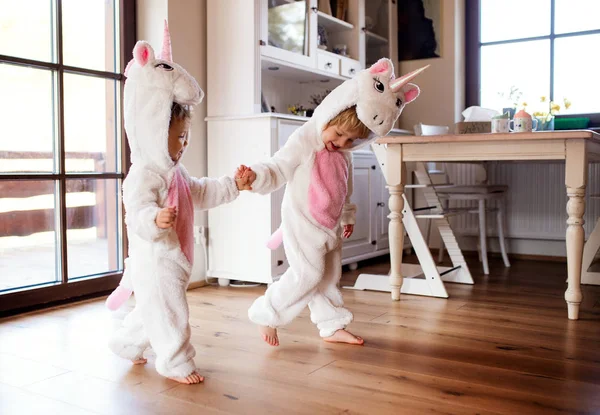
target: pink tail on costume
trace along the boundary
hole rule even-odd
[[[267,247],[272,250],[276,249],[282,244],[283,240],[283,232],[280,226],[272,235],[267,243]]]
[[[106,306],[109,310],[114,311],[118,309],[124,303],[125,303],[132,294],[132,290],[130,290],[119,285],[109,296],[106,301]]]

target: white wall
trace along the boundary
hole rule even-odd
[[[417,77],[414,81],[421,89],[421,95],[417,100],[406,107],[399,121],[400,128],[412,130],[414,125],[418,123],[452,126],[456,122],[461,120],[461,113],[464,109],[465,95],[465,61],[464,57],[465,9],[465,0],[441,0],[442,27],[441,42],[441,58],[406,61],[399,62],[400,73],[404,74],[428,64],[432,65],[429,69]]]
[[[137,7],[137,31],[138,39],[148,40],[156,51],[161,50],[164,18],[168,20],[172,44],[173,60],[184,67],[198,82],[202,89],[206,91],[206,0],[138,0]],[[190,145],[183,159],[183,163],[192,176],[201,177],[206,176],[207,168],[206,148],[207,144],[206,122],[204,120],[206,116],[206,99],[195,108],[191,129],[191,138]],[[192,282],[202,281],[205,276],[205,263],[204,252],[200,245],[195,245],[195,262],[192,274]],[[202,226],[207,224],[207,213],[197,211],[195,217],[195,223]]]

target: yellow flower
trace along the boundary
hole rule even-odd
[[[557,104],[553,102],[551,102],[550,109],[551,107],[551,112],[559,112],[561,109],[560,105]]]
[[[564,101],[564,103],[565,109],[569,109],[572,103],[571,102],[571,101],[565,98]]]
[[[533,113],[533,116],[538,117],[542,117],[546,115],[544,113],[540,111],[537,111]]]
[[[527,102],[523,102],[522,105],[523,107],[527,107],[528,103],[527,105]]]
[[[546,96],[542,96],[540,99],[540,102],[545,102],[547,101],[547,97]]]

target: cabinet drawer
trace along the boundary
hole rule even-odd
[[[335,74],[339,74],[340,68],[340,58],[323,53],[318,53],[317,56],[318,69]]]
[[[351,78],[355,76],[361,69],[360,62],[352,59],[346,58],[341,58],[341,70],[340,75]]]

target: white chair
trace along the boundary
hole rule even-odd
[[[487,173],[484,166],[480,163],[474,163],[476,167],[476,185],[455,185],[450,182],[447,173],[435,163],[427,163],[426,169],[429,176],[437,177],[432,181],[434,191],[439,199],[443,200],[443,209],[448,212],[452,211],[456,213],[460,210],[464,213],[477,214],[479,218],[479,256],[483,266],[484,274],[489,274],[489,268],[487,256],[487,222],[486,213],[491,212],[496,212],[497,222],[497,230],[502,257],[505,266],[510,268],[510,263],[507,255],[504,236],[505,210],[505,201],[508,187],[504,185],[493,185],[487,184]],[[418,124],[414,127],[416,135],[446,135],[450,129],[446,126],[439,126]],[[476,208],[449,209],[450,200],[477,201],[478,205]],[[444,253],[444,243],[442,239],[437,261],[442,261]],[[496,201],[497,208],[490,208],[489,201]],[[428,223],[427,237],[429,241],[431,223]]]
[[[600,250],[600,219],[599,217],[592,232],[585,243],[584,247],[582,263],[582,267],[581,284],[600,285],[600,272],[590,269],[596,258]],[[596,200],[600,199],[600,195],[591,195],[590,199]]]

